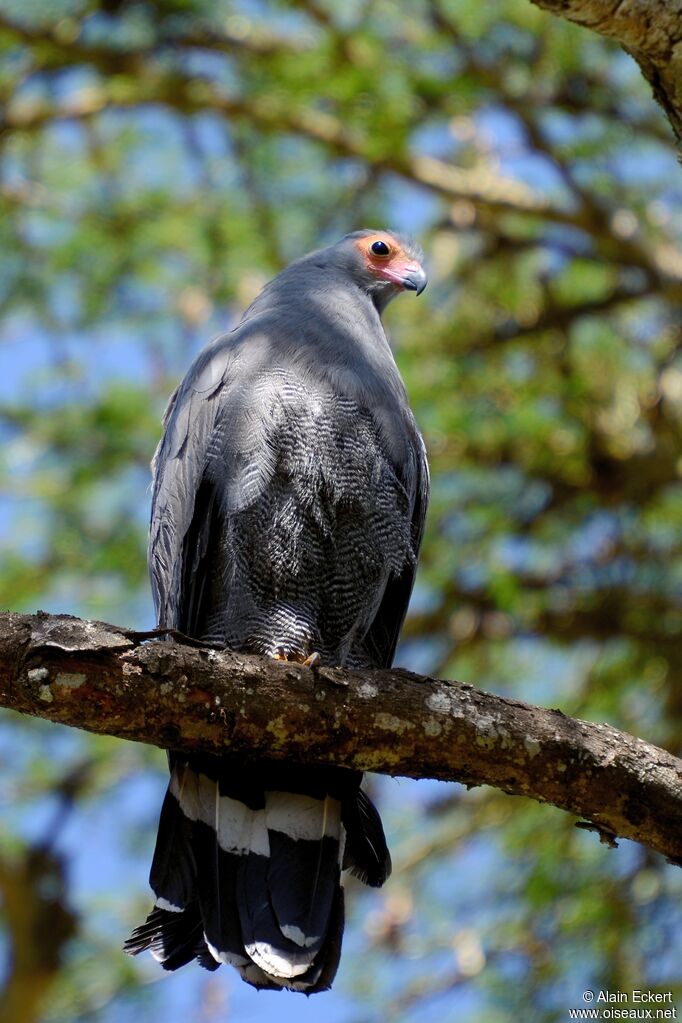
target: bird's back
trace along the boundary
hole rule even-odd
[[[362,643],[390,578],[414,566],[416,553],[411,530],[413,500],[400,476],[373,409],[362,406],[356,397],[334,392],[327,380],[275,365],[255,380],[249,393],[239,395],[249,409],[267,409],[260,445],[243,463],[255,480],[241,485],[255,495],[247,505],[231,513],[224,480],[234,477],[234,436],[228,433],[229,416],[217,425],[203,480],[204,491],[213,493],[213,514],[221,520],[214,532],[214,549],[209,553],[212,579],[197,619],[180,623],[194,636],[235,649],[273,655],[280,649],[302,660],[316,650],[324,663],[332,665],[372,663]],[[393,423],[393,433],[403,424]]]

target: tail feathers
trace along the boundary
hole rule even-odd
[[[335,897],[325,943],[318,958],[319,970],[318,975],[306,989],[307,995],[330,989],[339,965],[345,918],[344,903],[344,893],[340,884],[336,890]]]
[[[344,895],[343,890],[339,884],[335,891],[331,914],[324,943],[318,955],[308,971],[289,985],[291,989],[301,991],[308,995],[327,990],[331,987],[337,971],[340,959],[342,938],[344,926]]]
[[[232,963],[247,982],[261,988],[304,990],[316,989],[325,964],[326,947],[340,948],[340,931],[333,942],[327,940],[332,929],[332,911],[338,901],[341,849],[340,804],[339,800],[266,790],[262,808],[253,810],[227,796],[218,796],[218,812],[213,833],[197,822],[197,833],[202,833],[206,844],[205,852],[195,849],[199,868],[199,890],[206,937],[211,953],[220,961]],[[334,974],[338,960],[324,972]],[[215,835],[219,836],[216,859]]]
[[[193,839],[191,822],[184,813],[181,803],[186,782],[191,775],[186,765],[181,763],[174,769],[171,782],[165,796],[160,816],[156,845],[150,873],[150,885],[157,897],[157,905],[172,912],[184,909],[195,897],[196,865],[193,850]]]
[[[342,818],[346,833],[346,842],[343,868],[348,870],[366,885],[373,887],[381,887],[390,875],[392,868],[390,853],[388,849],[382,824],[378,811],[369,798],[361,788],[348,799],[344,800]]]
[[[197,866],[197,888],[205,941],[211,954],[216,962],[237,966],[246,966],[250,962],[244,946],[239,919],[236,890],[238,873],[243,856],[239,853],[226,851],[216,839],[216,830],[198,820],[195,825],[195,837],[194,844]]]
[[[328,796],[322,799],[301,794],[266,792],[263,818],[255,819],[250,853],[243,859],[238,887],[238,904],[245,946],[250,958],[267,974],[288,981],[306,976],[317,961],[330,927],[330,918],[340,880],[341,838],[340,802]],[[268,847],[268,856],[253,853],[253,849]]]
[[[252,962],[246,967],[237,967],[238,971],[244,980],[256,987],[280,990],[285,989],[299,991],[308,995],[327,990],[332,986],[339,964],[344,923],[344,903],[343,888],[337,886],[327,932],[324,943],[311,966],[302,974],[283,983],[282,978],[271,975],[259,968]]]
[[[260,990],[273,990],[280,991],[285,989],[283,985],[278,979],[271,977],[266,974],[257,966],[253,962],[249,962],[247,966],[236,966],[237,971],[243,980],[250,985]]]
[[[300,774],[281,772],[257,763],[252,770],[217,758],[198,758],[185,762],[174,756],[170,785],[164,801],[150,880],[156,895],[156,905],[144,923],[136,929],[123,947],[133,955],[148,948],[166,970],[174,970],[195,958],[211,971],[223,962],[234,966],[246,982],[258,988],[298,990],[309,994],[329,988],[338,967],[344,916],[340,874],[342,862],[369,884],[380,885],[390,871],[390,859],[377,811],[358,787],[360,776],[343,771],[332,777],[331,796],[326,780],[300,768]],[[275,785],[283,782],[294,791],[281,792]],[[345,831],[348,835],[344,860]]]
[[[273,910],[282,932],[296,944],[319,949],[331,911],[335,891],[339,883],[344,838],[341,822],[341,802],[327,794],[323,798],[279,792],[269,792],[266,796],[265,822],[268,832],[270,851],[268,882]]]
[[[166,971],[174,971],[197,957],[207,969],[216,970],[219,964],[211,957],[203,937],[200,911],[197,903],[192,903],[185,911],[178,913],[155,907],[142,925],[135,929],[124,945],[124,950],[134,955],[148,949]],[[210,961],[203,962],[207,956]]]

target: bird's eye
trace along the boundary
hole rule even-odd
[[[388,256],[390,252],[389,246],[382,240],[377,240],[371,244],[370,248],[372,253],[375,255],[383,257]]]

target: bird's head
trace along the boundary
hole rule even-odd
[[[390,300],[402,291],[413,291],[419,296],[426,286],[427,277],[422,265],[423,254],[420,248],[409,239],[387,230],[360,230],[347,235],[334,247],[340,250],[345,267],[359,286],[369,294],[380,313]]]

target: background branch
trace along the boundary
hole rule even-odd
[[[559,712],[482,692],[463,683],[442,681],[401,671],[313,670],[264,658],[192,647],[164,640],[147,641],[120,628],[66,616],[6,614],[0,616],[0,703],[5,707],[89,730],[177,749],[234,752],[342,766],[390,774],[455,780],[469,785],[490,784],[510,794],[530,796],[581,816],[609,842],[618,835],[640,841],[678,863],[682,861],[682,762],[660,749],[609,726],[572,719]]]

